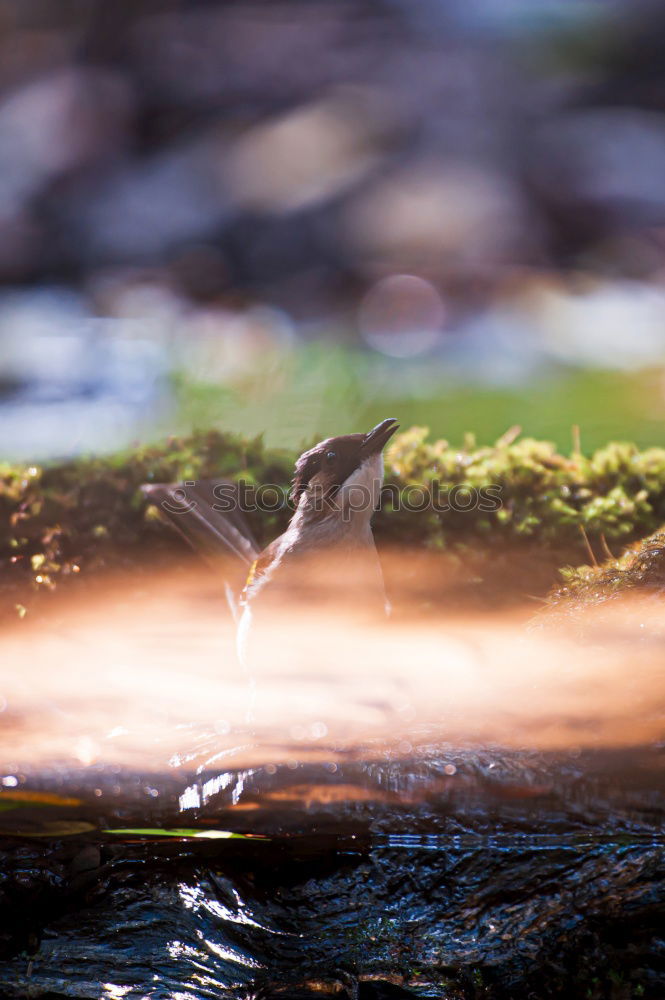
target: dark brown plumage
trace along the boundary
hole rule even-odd
[[[318,477],[317,485],[325,498],[331,498],[339,488],[368,457],[381,451],[398,426],[394,418],[387,418],[366,434],[358,433],[329,438],[324,440],[302,454],[296,463],[291,492],[291,500],[297,506],[303,493]]]

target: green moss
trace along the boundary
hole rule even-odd
[[[492,448],[455,449],[443,441],[426,443],[427,429],[415,428],[398,437],[389,454],[390,480],[399,486],[418,484],[429,489],[437,479],[444,487],[465,486],[479,491],[490,486],[497,486],[501,504],[498,510],[488,512],[481,504],[468,510],[444,512],[437,521],[421,522],[417,528],[429,536],[437,524],[440,531],[449,534],[472,536],[490,531],[517,540],[527,535],[538,543],[552,542],[560,546],[578,542],[580,529],[608,540],[635,537],[655,529],[665,518],[665,449],[651,449],[642,453],[629,444],[611,444],[587,458],[580,455],[566,457],[559,454],[551,443],[526,438],[513,443],[502,438]],[[390,528],[396,530],[403,526],[394,518]]]
[[[122,569],[141,571],[182,548],[172,531],[155,516],[147,516],[146,503],[139,489],[142,483],[180,481],[219,476],[243,476],[261,481],[288,481],[292,457],[266,452],[260,439],[245,440],[211,431],[106,458],[83,459],[41,468],[0,465],[0,598],[17,618],[41,603],[46,594],[67,585],[86,584],[102,571]],[[255,525],[259,535],[278,531],[284,518],[268,514]]]
[[[489,447],[478,446],[468,434],[461,449],[442,440],[430,442],[426,428],[415,427],[396,437],[386,456],[386,496],[374,523],[378,542],[385,545],[408,545],[442,554],[448,565],[462,566],[473,585],[486,584],[504,597],[547,592],[557,578],[558,566],[589,563],[586,537],[599,558],[608,544],[619,554],[625,544],[647,535],[653,536],[635,550],[597,570],[584,567],[567,572],[561,595],[596,587],[661,585],[665,577],[665,536],[656,531],[665,520],[665,449],[641,450],[628,443],[611,443],[590,456],[559,454],[552,443],[517,437],[514,429]],[[216,476],[243,478],[249,482],[288,485],[295,456],[265,449],[260,438],[248,440],[213,430],[103,459],[91,458],[41,468],[0,465],[0,592],[13,616],[26,615],[47,594],[110,569],[142,570],[183,551],[181,539],[148,511],[138,487],[145,482],[192,480]],[[285,508],[274,513],[251,515],[258,540],[266,542],[283,528],[291,512]]]
[[[658,530],[644,539],[632,545],[618,558],[610,558],[601,564],[594,566],[584,565],[576,567],[565,567],[559,571],[565,583],[556,589],[551,596],[551,601],[560,604],[567,602],[586,605],[597,604],[632,590],[665,592],[665,530]]]

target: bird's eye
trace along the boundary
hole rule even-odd
[[[328,462],[331,462],[335,460],[337,456],[335,451],[332,451],[332,450],[327,452],[325,457]]]

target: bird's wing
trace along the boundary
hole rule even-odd
[[[259,557],[260,550],[249,525],[245,512],[241,509],[237,485],[221,479],[178,484],[147,484],[141,487],[143,494],[193,547],[205,557],[213,560],[221,554],[233,554],[247,566],[251,566]]]

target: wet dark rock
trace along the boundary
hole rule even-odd
[[[461,780],[454,796],[441,800],[436,754],[419,761],[344,765],[344,782],[364,787],[369,792],[362,809],[341,800],[313,810],[297,798],[321,777],[315,764],[295,776],[291,768],[254,772],[242,800],[259,808],[238,810],[218,796],[187,819],[202,833],[211,827],[264,829],[270,839],[200,840],[105,834],[102,830],[69,839],[2,840],[0,988],[7,997],[21,997],[28,983],[26,953],[32,954],[30,992],[94,998],[100,980],[141,993],[149,983],[169,995],[196,980],[200,997],[306,998],[324,995],[346,1000],[395,1000],[429,996],[465,1000],[657,997],[665,981],[665,946],[661,933],[665,893],[665,845],[662,839],[663,795],[658,750],[560,755],[457,751],[447,748],[444,760],[456,759]],[[142,805],[132,774],[110,776],[124,790],[102,822],[139,823]],[[68,788],[81,802],[76,814],[100,822],[100,800],[90,789],[106,786],[103,773],[69,775]],[[159,829],[182,823],[172,802],[178,783],[170,777],[149,819]],[[279,806],[259,790],[290,785],[295,792]],[[384,801],[379,792],[389,786],[402,788],[403,808]],[[97,874],[96,888],[72,893],[73,878]],[[528,790],[547,786],[549,794],[533,797]]]

